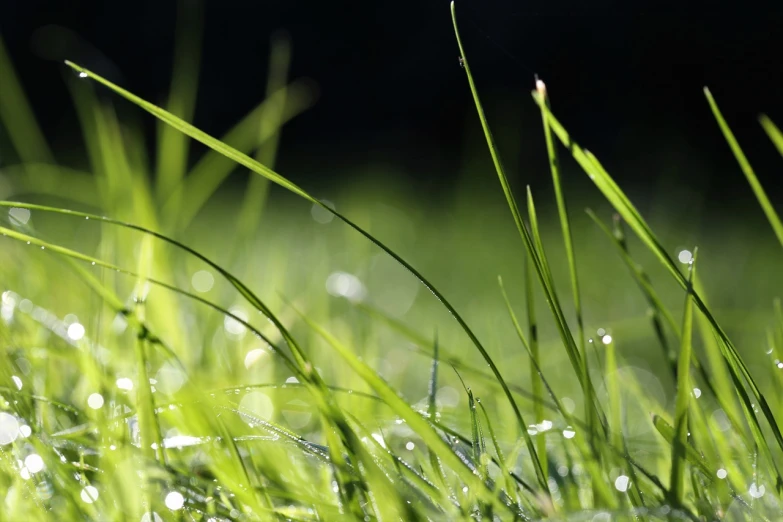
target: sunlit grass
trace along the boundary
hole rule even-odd
[[[20,161],[0,173],[23,201],[0,201],[0,343],[0,480],[4,519],[13,520],[163,520],[654,520],[777,520],[781,509],[783,311],[765,301],[783,282],[781,275],[738,282],[774,290],[771,294],[744,292],[756,308],[734,313],[724,307],[736,297],[722,285],[720,267],[748,257],[740,247],[779,257],[780,220],[709,92],[707,101],[773,229],[769,237],[755,231],[750,240],[720,236],[720,257],[711,236],[699,242],[698,278],[695,247],[658,234],[593,154],[577,145],[555,116],[542,80],[531,94],[541,113],[557,213],[543,211],[543,197],[512,187],[479,97],[480,86],[457,33],[460,56],[500,185],[506,210],[459,208],[450,214],[366,192],[331,205],[274,170],[280,128],[315,101],[307,83],[287,78],[290,49],[285,39],[274,40],[266,99],[220,140],[188,124],[197,91],[186,79],[198,68],[195,61],[178,64],[166,110],[73,63],[70,86],[82,126],[89,168],[84,172],[57,166],[1,48],[0,117]],[[155,117],[162,124],[155,169],[149,167],[143,138],[92,91],[105,88]],[[572,157],[606,201],[582,216],[563,180],[569,167],[559,157]],[[238,164],[254,173],[245,195],[217,190]],[[210,149],[188,170],[190,139]],[[780,132],[767,117],[760,120],[775,147],[780,148]]]

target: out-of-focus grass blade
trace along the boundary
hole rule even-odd
[[[677,389],[675,409],[675,429],[672,450],[672,457],[670,481],[671,501],[676,506],[680,506],[683,502],[685,479],[685,456],[688,439],[689,418],[688,413],[690,400],[692,393],[690,370],[692,347],[693,312],[692,285],[695,267],[697,249],[695,249],[690,264],[689,288],[686,293],[682,325],[682,332],[678,362],[677,381]]]
[[[162,439],[149,377],[148,372],[149,363],[147,354],[148,344],[148,332],[143,329],[137,332],[135,345],[137,369],[139,381],[136,407],[138,418],[142,451],[151,461],[156,459],[161,463],[165,462],[165,450],[162,443]],[[135,314],[143,324],[146,319],[146,302],[149,286],[148,279],[153,257],[151,236],[145,236],[140,249],[137,284],[134,292]]]
[[[766,115],[761,115],[759,119],[760,123],[782,157],[783,155],[783,134],[774,122]]]
[[[218,151],[213,149],[206,152],[198,161],[183,181],[174,190],[171,197],[164,202],[161,210],[162,222],[167,224],[172,223],[177,230],[185,229],[221,184],[236,167],[236,163]],[[255,148],[273,138],[279,130],[268,125],[262,127],[260,123],[271,107],[279,104],[285,99],[285,103],[281,117],[281,125],[286,123],[312,106],[316,98],[312,88],[306,81],[295,80],[284,88],[270,95],[222,137],[222,142],[244,153],[250,153]],[[180,202],[179,213],[175,204],[178,199]]]
[[[61,198],[84,205],[95,206],[98,198],[94,176],[89,173],[58,165],[37,163],[3,166],[3,173],[12,184],[11,194],[17,193],[24,194],[39,194]]]
[[[698,467],[703,474],[712,481],[716,473],[708,467],[697,450],[688,442],[683,447],[683,457],[687,459],[692,465]],[[653,415],[653,423],[656,429],[665,440],[674,447],[676,434],[674,428],[669,424],[660,415]]]
[[[670,312],[658,296],[643,268],[634,261],[629,252],[622,231],[622,226],[619,220],[615,220],[616,224],[614,233],[598,218],[592,210],[587,209],[587,214],[606,235],[617,248],[623,261],[629,269],[653,312],[653,321],[655,331],[667,361],[672,371],[672,375],[676,377],[676,355],[669,347],[662,329],[661,318],[665,321],[673,333],[679,338],[680,334],[679,328]]]
[[[52,163],[52,155],[45,139],[37,123],[21,85],[16,76],[13,66],[5,48],[2,38],[0,38],[0,94],[0,120],[3,124],[15,150],[23,163]]]
[[[192,120],[197,96],[199,65],[201,53],[201,37],[203,21],[203,6],[201,0],[193,1],[178,0],[177,4],[178,10],[173,69],[170,89],[166,107],[169,112],[186,121]],[[187,166],[189,138],[169,125],[158,124],[159,136],[157,153],[156,188],[158,199],[162,201],[172,196],[176,198],[182,194],[171,194],[184,177]],[[180,201],[175,200],[171,203],[178,209]]]
[[[271,137],[258,145],[255,160],[274,169],[284,116],[283,112],[287,102],[285,85],[289,71],[291,56],[291,45],[287,36],[280,35],[272,39],[266,95],[267,99],[274,102],[267,105],[260,119],[258,133],[261,139],[266,128],[274,130]],[[248,237],[256,230],[264,208],[269,189],[269,182],[266,178],[258,176],[250,176],[246,192],[239,212],[238,223],[239,244],[243,244]],[[272,97],[279,92],[280,96]]]
[[[729,146],[754,193],[772,228],[783,247],[783,224],[757,178],[753,169],[730,128],[721,113],[709,89],[705,87],[704,92],[714,116]]]
[[[140,98],[82,67],[68,61],[65,63],[78,72],[92,78],[143,109],[209,147],[299,196],[332,214],[386,252],[412,274],[433,293],[455,319],[488,364],[512,407],[518,424],[522,430],[526,430],[526,425],[516,402],[506,382],[489,354],[461,316],[445,297],[422,275],[411,265],[377,239],[343,215],[321,201],[316,199],[295,184],[244,154],[156,106]],[[546,490],[547,485],[537,459],[534,459],[541,487]]]

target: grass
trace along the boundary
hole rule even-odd
[[[382,208],[368,192],[341,197],[337,208],[273,170],[281,127],[315,101],[306,83],[288,79],[289,44],[275,39],[266,100],[220,139],[187,124],[195,99],[193,60],[178,65],[167,109],[155,106],[75,63],[68,81],[82,125],[89,167],[81,171],[56,164],[1,46],[0,119],[20,162],[3,169],[4,179],[25,201],[3,200],[1,234],[0,482],[5,520],[145,520],[716,520],[777,520],[781,508],[783,311],[764,302],[780,273],[759,271],[732,286],[725,284],[725,266],[733,266],[748,236],[758,259],[780,255],[781,221],[709,90],[706,102],[780,243],[764,247],[763,234],[699,239],[699,273],[695,271],[696,248],[673,247],[685,239],[658,235],[594,155],[577,144],[559,121],[542,80],[531,94],[541,113],[557,213],[537,209],[532,191],[516,197],[496,146],[451,8],[461,60],[511,220],[487,207],[480,218],[472,205],[442,214],[385,192]],[[149,169],[143,136],[117,117],[111,102],[98,102],[93,88],[107,89],[162,122],[155,169]],[[567,193],[570,155],[605,200],[581,217]],[[253,173],[245,196],[217,191],[238,164]],[[778,151],[783,140],[776,125],[763,115],[761,125]],[[189,170],[190,139],[209,148]],[[492,244],[504,244],[500,258],[480,254]],[[732,313],[728,306],[739,299],[751,310]],[[389,204],[410,209],[389,219]],[[193,35],[186,23],[178,43]]]

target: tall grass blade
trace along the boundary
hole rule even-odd
[[[577,145],[554,116],[550,114],[549,123],[554,133],[571,152],[575,159],[642,241],[666,268],[683,289],[689,288],[687,281],[639,213],[594,156]],[[693,292],[694,303],[709,323],[710,328],[717,337],[720,351],[730,370],[734,384],[734,390],[739,397],[741,403],[750,404],[750,399],[744,386],[745,382],[768,424],[778,446],[783,450],[783,435],[773,413],[756,382],[728,336],[707,307],[698,292]],[[745,415],[754,437],[769,464],[776,469],[769,450],[769,442],[761,434],[759,422],[752,410],[745,409]],[[776,471],[776,487],[783,492],[783,478]],[[545,108],[534,91],[533,98],[541,107]]]
[[[675,410],[675,430],[672,453],[672,459],[670,480],[671,500],[675,506],[680,506],[683,502],[685,479],[685,455],[689,432],[688,414],[690,399],[693,394],[690,373],[690,368],[692,353],[693,307],[692,292],[692,286],[689,286],[686,295],[683,315],[682,332],[678,362],[677,381],[677,390]],[[695,248],[689,267],[690,273],[688,285],[692,285],[695,270],[696,254],[697,250]]]
[[[537,78],[536,87],[548,111],[542,110],[541,113],[550,169],[555,193],[556,201],[568,266],[577,325],[578,343],[579,349],[582,354],[582,366],[587,367],[587,357],[585,353],[585,336],[575,252],[574,252],[570,221],[567,207],[561,183],[559,158],[551,130],[547,122],[547,113],[551,111],[550,100],[544,82]]]
[[[757,178],[753,169],[730,128],[724,118],[709,89],[705,87],[704,92],[714,116],[718,124],[742,171],[745,176],[780,243],[783,247],[783,223],[772,205],[763,188]]]
[[[583,426],[586,436],[576,435],[571,439],[584,460],[583,464],[590,475],[597,501],[608,506],[616,505],[614,498],[605,480],[601,480],[602,475],[599,460],[592,444],[602,445],[606,443],[606,438],[590,431],[590,426],[584,422]],[[576,426],[580,424],[564,407],[562,403],[557,397],[549,384],[536,360],[532,355],[531,350],[511,305],[501,279],[499,277],[499,285],[512,322],[515,328],[517,335],[527,352],[534,368],[557,410],[563,417],[569,426]],[[616,448],[615,451],[622,451],[622,448]]]
[[[556,294],[553,288],[548,266],[538,255],[536,245],[527,230],[518,207],[511,190],[481,103],[478,94],[463,47],[456,21],[455,5],[452,1],[451,6],[453,24],[462,62],[482,127],[506,200],[526,249],[533,261],[539,279],[544,289],[547,302],[555,319],[569,358],[576,374],[584,387],[584,377],[579,359],[578,350],[567,324]]]
[[[203,6],[201,0],[194,1],[177,0],[178,20],[175,35],[174,61],[171,84],[166,106],[169,112],[186,121],[192,121],[196,102],[201,48],[200,44],[203,22]],[[173,194],[175,187],[182,182],[186,172],[189,148],[189,138],[170,126],[159,124],[159,134],[156,173],[156,190],[159,202],[171,197],[175,197],[174,206],[179,211],[181,193]]]
[[[782,157],[783,155],[783,133],[773,121],[767,115],[761,115],[759,119],[760,123]]]
[[[44,136],[40,129],[21,85],[16,75],[12,64],[1,37],[0,40],[0,94],[0,121],[3,125],[20,160],[24,163],[53,163],[51,152]]]

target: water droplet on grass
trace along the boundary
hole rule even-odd
[[[616,480],[614,484],[616,489],[621,492],[626,492],[629,486],[630,482],[629,477],[624,475],[619,475]]]
[[[205,270],[201,270],[194,273],[191,280],[191,285],[196,291],[201,293],[205,293],[212,289],[214,283],[214,279],[213,275],[209,272]]]
[[[23,208],[12,207],[8,212],[11,223],[17,225],[26,225],[30,219],[31,213],[29,209]]]
[[[88,397],[87,402],[88,406],[93,409],[98,409],[102,407],[104,403],[104,399],[102,395],[98,393],[93,393]]]
[[[99,493],[97,489],[93,486],[87,486],[81,490],[80,496],[83,501],[88,504],[92,504],[94,502],[98,499]]]
[[[34,453],[27,456],[24,461],[25,466],[27,470],[34,474],[39,472],[43,470],[45,466],[44,462],[40,455]]]
[[[334,219],[334,215],[326,209],[321,206],[317,204],[313,204],[311,211],[311,215],[314,220],[319,223],[324,224],[328,224]],[[331,201],[325,199],[320,201],[326,206],[333,209],[336,207]]]
[[[168,493],[165,499],[165,503],[168,508],[172,510],[178,510],[182,508],[184,504],[184,498],[182,494],[176,491],[171,491],[173,492]]]
[[[274,405],[268,395],[259,391],[244,394],[239,404],[239,408],[263,420],[267,421],[271,419],[274,413]]]
[[[754,481],[750,486],[748,491],[751,497],[757,499],[762,497],[765,493],[766,489],[764,485],[757,485]]]
[[[693,255],[689,250],[684,249],[679,252],[677,257],[679,261],[684,264],[688,264],[692,261]]]
[[[19,434],[19,425],[17,419],[13,416],[4,412],[0,412],[0,446],[10,444],[15,441]]]
[[[82,339],[85,334],[85,330],[84,326],[77,322],[76,322],[69,325],[67,330],[67,334],[70,339],[74,341],[78,341]]]

